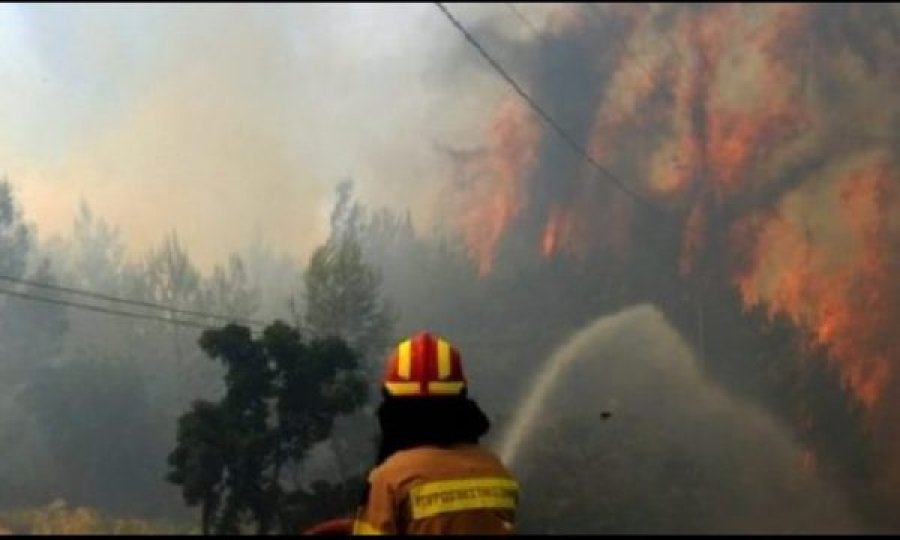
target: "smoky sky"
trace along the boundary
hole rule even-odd
[[[435,195],[448,169],[434,142],[453,147],[477,146],[484,133],[484,119],[507,90],[468,48],[455,30],[432,5],[205,5],[183,5],[7,5],[0,8],[0,119],[0,171],[9,177],[21,199],[27,219],[37,225],[42,237],[68,232],[81,199],[121,231],[131,254],[159,241],[166,232],[176,229],[201,266],[210,266],[244,245],[255,232],[292,255],[303,255],[324,238],[334,185],[345,178],[353,178],[362,201],[411,211],[416,221],[426,221],[440,204]],[[502,6],[466,5],[453,7],[461,18],[495,43],[526,43],[534,36]],[[524,8],[537,26],[549,8],[537,5]]]

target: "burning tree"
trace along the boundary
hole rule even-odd
[[[897,122],[900,117],[895,59],[900,51],[900,13],[896,6],[783,4],[774,6],[728,4],[701,6],[668,5],[562,6],[533,43],[530,92],[590,155],[625,179],[651,206],[641,205],[603,181],[548,130],[524,104],[504,103],[488,128],[484,150],[457,158],[458,229],[474,262],[488,280],[513,267],[533,295],[546,286],[549,304],[569,307],[564,323],[547,315],[531,327],[574,327],[588,316],[647,300],[661,307],[699,353],[705,370],[735,392],[754,398],[788,422],[810,449],[806,465],[840,481],[860,510],[875,522],[894,527],[900,468],[897,437],[900,345],[894,330],[900,322],[900,213]],[[512,309],[498,286],[496,295],[485,295],[522,320],[528,311]],[[546,282],[566,276],[567,284]]]

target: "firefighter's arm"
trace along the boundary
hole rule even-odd
[[[367,493],[354,521],[353,528],[353,535],[371,535],[398,534],[397,519],[398,503],[394,489],[376,470],[369,477]]]
[[[303,531],[302,535],[335,535],[346,536],[350,534],[353,529],[353,519],[349,518],[337,518],[320,523]]]

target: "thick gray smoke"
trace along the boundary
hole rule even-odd
[[[206,270],[251,240],[254,229],[280,250],[302,258],[324,239],[331,188],[346,176],[353,176],[366,200],[395,207],[410,207],[417,219],[426,219],[446,162],[430,142],[478,138],[481,120],[507,90],[482,66],[432,5],[199,5],[179,4],[119,8],[84,5],[20,5],[0,8],[0,68],[7,76],[0,97],[0,112],[5,128],[0,134],[0,171],[8,174],[21,192],[24,204],[43,235],[65,233],[82,198],[122,231],[128,255],[135,257],[170,229],[176,229]],[[484,20],[490,8],[465,9],[467,23]]]
[[[564,364],[521,442],[514,466],[523,487],[523,529],[557,533],[650,533],[793,533],[854,531],[857,527],[837,491],[818,478],[804,459],[804,452],[786,429],[756,407],[733,398],[702,374],[693,353],[656,308],[645,304],[599,319],[577,333],[547,361]]]

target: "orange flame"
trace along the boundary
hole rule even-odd
[[[893,154],[900,108],[894,59],[900,52],[897,30],[880,29],[868,35],[860,26],[873,24],[865,6],[851,6],[843,19],[812,4],[716,4],[699,8],[661,5],[605,8],[604,14],[626,29],[623,43],[606,42],[597,51],[599,66],[613,66],[589,114],[594,123],[584,140],[590,154],[659,206],[677,212],[682,221],[681,242],[676,264],[682,276],[701,271],[704,264],[720,264],[726,254],[737,261],[730,276],[745,308],[763,308],[770,318],[783,315],[799,329],[807,347],[823,350],[838,369],[848,394],[861,404],[879,440],[885,441],[886,469],[900,484],[900,441],[895,427],[900,420],[900,338],[900,170]],[[500,238],[528,201],[523,176],[533,165],[539,133],[524,113],[505,108],[494,121],[523,131],[491,139],[492,186],[484,187],[465,236],[482,272],[487,272]],[[581,185],[578,178],[565,180],[579,188],[562,200],[553,198],[534,246],[547,258],[577,249],[623,249],[633,235],[631,207],[614,201],[610,186]],[[574,7],[564,11],[548,37],[592,47],[590,15]],[[810,452],[803,465],[815,470],[816,456]],[[726,241],[714,227],[726,229]],[[785,194],[786,185],[800,186]]]
[[[488,153],[476,165],[476,179],[463,194],[459,207],[459,224],[463,239],[481,275],[488,273],[492,267],[495,250],[504,232],[526,204],[525,177],[536,162],[536,151],[540,136],[539,128],[526,106],[514,101],[506,101],[499,110],[489,132]]]
[[[559,221],[559,214],[553,213],[548,220],[542,237],[541,246],[541,252],[544,257],[548,257],[554,254],[557,246],[560,226]]]
[[[578,236],[579,224],[576,215],[570,211],[563,211],[557,205],[550,212],[541,240],[541,254],[546,258],[554,255],[561,250],[574,254],[579,253]]]
[[[734,279],[746,306],[750,307],[765,303],[770,317],[783,313],[799,326],[807,330],[813,343],[827,348],[841,367],[845,384],[868,410],[875,408],[885,388],[891,379],[894,365],[900,364],[900,342],[893,336],[900,317],[900,261],[891,259],[891,253],[896,253],[896,239],[892,238],[891,218],[900,210],[896,185],[898,179],[882,161],[850,171],[841,181],[838,200],[839,216],[859,247],[857,254],[835,253],[835,243],[818,245],[815,238],[778,216],[756,221],[756,228],[747,222],[735,227],[734,232],[739,236],[755,228],[758,234],[751,266],[738,271]]]

